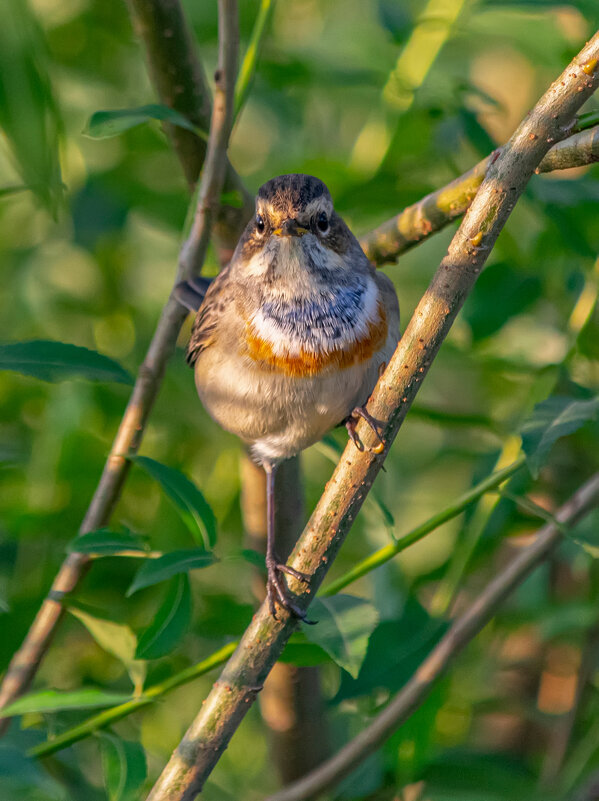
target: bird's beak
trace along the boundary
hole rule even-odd
[[[273,234],[278,236],[285,237],[295,236],[300,237],[309,232],[309,230],[299,225],[295,219],[286,219],[279,228],[273,230]]]

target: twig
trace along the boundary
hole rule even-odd
[[[239,74],[235,90],[235,118],[237,119],[245,103],[250,91],[255,74],[265,32],[275,6],[275,0],[261,0],[259,9],[248,46],[239,70]]]
[[[298,570],[311,576],[310,587],[289,579],[299,605],[305,610],[337,553],[428,370],[516,202],[552,142],[561,139],[570,131],[577,109],[592,94],[598,80],[595,72],[590,75],[581,67],[599,61],[599,32],[547,91],[492,164],[430,286],[421,301],[369,403],[369,411],[382,425],[386,445],[383,454],[374,453],[376,442],[370,429],[360,422],[358,433],[367,449],[360,453],[349,443],[288,563]],[[263,604],[245,633],[239,645],[150,794],[150,801],[190,801],[200,790],[262,686],[265,679],[298,622],[281,610],[278,621],[271,616],[267,604]]]
[[[187,312],[171,294],[164,308],[146,356],[139,370],[135,385],[98,485],[81,526],[80,533],[85,533],[105,525],[119,496],[130,465],[129,457],[138,450],[148,416],[159,389],[167,361],[174,351],[178,334]],[[207,153],[194,222],[188,241],[184,245],[174,286],[200,269],[205,255],[215,210],[218,206],[226,164],[226,149],[232,122],[232,86],[235,81],[237,34],[233,41],[227,40],[227,61],[221,65],[216,91]],[[0,691],[0,708],[4,707],[26,690],[50,644],[52,636],[63,613],[62,599],[76,587],[90,564],[89,555],[72,553],[65,560],[21,647],[12,659]],[[4,731],[9,719],[0,721],[0,731]]]
[[[525,464],[525,456],[520,456],[509,466],[495,472],[488,476],[461,496],[449,506],[394,542],[379,549],[355,565],[351,569],[331,583],[319,594],[329,596],[339,592],[351,583],[385,563],[408,547],[417,542],[444,523],[454,518],[463,512],[469,505],[513,476]]]
[[[197,56],[196,46],[184,16],[179,0],[126,0],[136,32],[144,43],[146,56],[153,83],[162,102],[187,117],[194,125],[205,131],[209,129],[211,114],[210,92],[202,65]],[[253,211],[253,200],[227,158],[227,170],[224,185],[225,192],[235,192],[241,201],[238,206],[222,203],[215,232],[224,251],[220,261],[227,261],[247,220]],[[207,143],[192,132],[178,126],[165,124],[165,130],[182,165],[185,176],[190,188],[194,188],[205,159]]]
[[[471,604],[469,608],[453,625],[399,693],[370,724],[332,758],[299,781],[268,797],[267,801],[309,801],[353,771],[365,758],[376,750],[419,706],[437,681],[455,658],[496,613],[498,607],[515,588],[540,564],[562,539],[562,526],[548,524],[537,532],[533,544],[522,550]],[[557,513],[558,522],[572,526],[599,503],[599,473],[595,473]]]
[[[502,150],[498,150],[480,162],[473,168],[444,187],[426,196],[363,237],[361,244],[368,258],[378,266],[396,261],[399,256],[433,234],[439,231],[464,214],[472,202],[485,176],[487,170]],[[599,127],[569,136],[552,147],[535,170],[540,173],[587,165],[599,161]]]

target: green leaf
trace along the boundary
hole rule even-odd
[[[567,536],[573,540],[594,558],[599,558],[599,510],[595,509],[572,528],[566,530]]]
[[[100,139],[114,137],[128,130],[153,120],[163,121],[191,131],[201,138],[207,139],[207,134],[197,127],[183,115],[169,107],[161,104],[150,104],[139,107],[113,110],[103,110],[95,112],[88,121],[82,133],[91,138]]]
[[[53,690],[44,690],[29,694],[20,698],[0,711],[0,717],[9,717],[34,712],[53,712],[62,710],[105,707],[120,704],[130,700],[132,696],[128,694],[106,692],[98,689],[89,688],[74,691],[60,692]]]
[[[319,646],[312,642],[308,642],[303,632],[297,632],[292,635],[279,659],[279,661],[301,667],[314,666],[330,662],[330,658],[326,652]]]
[[[122,662],[126,669],[137,693],[141,691],[146,676],[147,668],[146,664],[136,658],[137,638],[129,626],[95,616],[79,608],[69,605],[68,610],[74,616],[86,627],[99,646]]]
[[[147,768],[144,748],[138,743],[124,740],[114,734],[100,733],[102,757],[105,785],[109,801],[133,801],[139,798],[139,791],[147,776]]]
[[[356,679],[366,655],[369,638],[378,623],[378,612],[372,604],[364,599],[348,595],[337,595],[329,598],[325,597],[315,599],[310,608],[310,616],[319,622],[317,626],[305,626],[303,630],[308,639],[322,648],[336,662]]]
[[[594,398],[587,400],[575,400],[567,397],[553,396],[535,406],[531,417],[526,421],[521,430],[523,449],[527,457],[527,462],[532,475],[536,478],[554,443],[559,439],[576,431],[588,421],[596,419],[599,408],[599,398]]]
[[[182,519],[195,539],[209,549],[215,545],[217,536],[217,525],[215,516],[211,508],[197,487],[184,475],[180,471],[162,464],[150,458],[142,456],[136,456],[131,459],[160,484],[167,495],[172,500]]]
[[[172,551],[157,558],[147,560],[139,570],[126,593],[128,597],[140,589],[162,582],[178,574],[188,572],[189,570],[207,567],[215,563],[218,559],[211,553],[198,548]]]
[[[116,532],[106,528],[102,528],[78,536],[69,542],[67,546],[67,552],[90,553],[106,556],[126,551],[138,551],[142,553],[147,551],[147,545],[141,537],[128,530]]]
[[[133,383],[130,374],[114,360],[95,351],[82,347],[55,341],[37,340],[0,345],[0,370],[10,370],[51,382],[70,379],[75,377],[104,382],[108,381],[129,384]]]
[[[164,601],[158,610],[153,621],[148,628],[143,631],[139,638],[137,649],[135,654],[137,659],[155,659],[170,653],[185,633],[191,620],[192,604],[189,577],[184,574],[177,576],[171,581]]]
[[[25,185],[33,191],[44,205],[56,216],[64,191],[61,175],[59,155],[60,141],[63,125],[53,92],[49,76],[50,57],[43,32],[25,0],[7,0],[3,5],[2,24],[0,28],[0,124]]]

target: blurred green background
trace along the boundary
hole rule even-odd
[[[328,184],[338,210],[358,236],[462,173],[510,136],[516,125],[597,27],[596,1],[412,0],[281,0],[274,8],[249,99],[234,129],[229,157],[252,193],[273,175],[289,172],[315,173]],[[189,194],[178,162],[156,121],[109,139],[92,139],[81,133],[93,112],[157,102],[125,4],[117,0],[8,0],[1,36],[0,155],[0,338],[5,342],[49,338],[97,349],[136,373],[174,278]],[[595,168],[533,177],[424,385],[375,488],[395,521],[394,531],[374,504],[365,506],[332,570],[332,576],[432,515],[494,469],[517,457],[519,425],[552,392],[585,399],[598,392],[599,316],[596,307],[599,185]],[[345,798],[467,800],[565,797],[599,767],[599,674],[595,673],[598,577],[593,557],[571,541],[526,582],[411,719],[338,793]],[[75,381],[51,384],[4,371],[0,381],[0,532],[1,668],[19,646],[83,518],[129,394],[126,386]],[[492,495],[348,590],[375,603],[380,620],[357,680],[320,653],[331,741],[341,745],[405,681],[438,637],[449,611],[460,610],[541,523],[533,510]],[[196,482],[219,519],[218,565],[191,574],[194,608],[191,628],[168,657],[148,662],[148,684],[202,659],[242,632],[253,610],[252,567],[235,555],[242,546],[238,440],[219,429],[203,411],[183,356],[189,327],[185,328],[151,418],[140,452],[182,471]],[[13,755],[90,715],[77,711],[28,715],[13,726],[0,767],[5,773],[3,799],[106,798],[99,740],[91,738],[34,768]],[[34,686],[62,690],[90,687],[127,693],[131,685],[123,662],[100,646],[76,616],[67,613]],[[215,678],[210,674],[118,724],[114,732],[145,749],[150,787]],[[278,786],[257,706],[246,718],[204,794],[210,800],[261,798]],[[150,623],[164,592],[159,585],[125,598],[138,559],[99,559],[77,593],[77,601],[137,633]],[[554,510],[597,466],[599,428],[593,423],[558,444],[536,483],[521,471],[509,486],[512,494],[528,493],[542,507]],[[193,547],[189,533],[155,481],[134,466],[112,522],[147,535],[155,551]],[[398,289],[404,327],[446,249],[454,230],[446,230],[385,268]],[[184,3],[208,76],[215,68],[217,42],[216,3]],[[316,446],[302,454],[308,509],[313,508],[333,467],[326,447]],[[240,2],[242,52],[250,36],[259,4]],[[582,656],[592,659],[580,708],[571,715]],[[566,757],[556,757],[557,732],[566,731]],[[219,268],[211,251],[204,273],[213,276]],[[546,784],[558,759],[560,779]]]

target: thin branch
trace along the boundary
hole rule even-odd
[[[500,149],[481,161],[474,167],[442,188],[426,196],[416,203],[406,208],[361,239],[361,244],[368,258],[377,266],[396,261],[399,256],[433,234],[441,230],[465,213],[474,199],[490,165],[499,157]],[[535,170],[540,173],[588,165],[599,161],[599,127],[572,135],[554,145]]]
[[[599,473],[595,473],[558,512],[556,517],[562,525],[548,524],[537,532],[533,544],[522,550],[501,573],[494,578],[463,615],[459,617],[399,693],[371,723],[333,757],[299,781],[268,797],[267,801],[307,801],[316,797],[349,774],[368,756],[378,749],[393,732],[410,717],[428,695],[434,684],[445,672],[452,662],[495,614],[499,606],[548,555],[562,539],[562,526],[574,524],[599,504]]]
[[[239,74],[235,90],[235,118],[237,119],[248,97],[255,74],[265,33],[275,5],[275,0],[261,0],[260,8],[255,22],[247,49],[240,67]]]
[[[30,757],[44,757],[49,756],[81,740],[99,730],[107,727],[149,705],[181,686],[188,683],[205,674],[224,663],[235,650],[238,643],[234,642],[225,646],[198,663],[185,669],[145,690],[143,695],[96,714],[83,722],[31,748],[26,755]]]
[[[207,131],[210,125],[211,111],[210,90],[179,0],[126,0],[135,30],[143,43],[151,77],[161,102],[182,114],[201,130]],[[242,230],[253,210],[253,198],[227,159],[227,169],[224,186],[226,192],[236,192],[241,202],[237,205],[222,204],[215,231],[225,251],[220,261],[226,261],[236,244]],[[178,156],[190,189],[195,186],[205,159],[207,143],[191,131],[167,123],[164,127],[174,149]]]
[[[463,512],[469,505],[513,476],[525,464],[525,457],[521,456],[507,467],[497,471],[488,476],[457,499],[450,505],[394,542],[381,548],[368,556],[330,584],[319,594],[329,596],[339,592],[354,581],[370,572],[388,561],[411,545],[419,541],[446,522],[453,519]]]
[[[309,587],[290,578],[298,605],[305,610],[324,577],[353,522],[429,368],[515,204],[551,144],[566,136],[574,122],[576,111],[596,88],[597,75],[588,75],[582,66],[599,61],[599,36],[598,32],[538,103],[492,164],[447,253],[416,311],[369,402],[369,412],[381,422],[386,445],[382,454],[374,453],[375,440],[371,430],[360,422],[357,432],[366,447],[361,453],[350,442],[290,558],[289,565],[311,577]],[[151,801],[190,801],[200,790],[262,686],[265,679],[298,622],[282,609],[277,620],[272,617],[266,604],[261,605],[238,647],[149,795]]]
[[[136,453],[140,445],[148,415],[158,392],[167,362],[174,352],[178,334],[187,312],[171,294],[164,308],[144,361],[139,370],[135,385],[98,485],[81,526],[80,534],[105,526],[118,499],[130,465],[129,457]],[[212,222],[218,207],[226,166],[226,151],[233,118],[233,92],[236,70],[237,33],[227,28],[226,49],[221,55],[206,160],[199,192],[196,214],[188,241],[184,244],[174,286],[201,269],[209,239]],[[22,645],[11,661],[0,691],[0,708],[4,707],[26,690],[50,644],[52,636],[64,611],[61,601],[65,595],[73,591],[89,567],[89,555],[73,553],[65,560]],[[6,729],[8,718],[0,722],[0,731]]]

